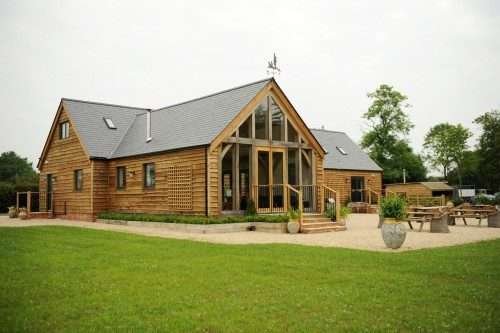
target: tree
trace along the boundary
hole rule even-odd
[[[484,186],[481,179],[479,171],[480,161],[480,157],[478,151],[465,151],[461,169],[460,171],[463,184],[471,185],[475,185],[478,187],[482,187]],[[458,172],[457,168],[450,168],[447,175],[447,179],[450,184],[459,184]]]
[[[454,125],[447,123],[442,123],[431,128],[425,137],[424,144],[424,148],[427,153],[427,157],[433,167],[441,167],[443,171],[443,175],[448,181],[448,173],[451,167],[456,167],[459,185],[462,185],[461,170],[464,158],[464,154],[468,147],[467,140],[472,136],[471,132],[460,124]]]
[[[479,139],[478,150],[480,163],[479,164],[479,171],[483,183],[490,191],[500,191],[500,110],[493,110],[475,119],[475,123],[479,124],[482,128],[482,133]]]
[[[373,101],[367,112],[362,116],[369,121],[370,130],[363,135],[361,146],[368,150],[370,157],[376,161],[384,170],[384,182],[388,183],[393,182],[401,182],[403,179],[403,168],[408,174],[407,181],[414,181],[425,180],[426,170],[421,158],[413,152],[405,137],[408,135],[413,126],[405,109],[409,108],[409,104],[406,103],[407,97],[394,89],[388,85],[383,84],[378,87],[376,91],[368,94],[368,97]]]
[[[10,151],[11,152],[5,152],[0,155],[0,212],[6,210],[8,206],[15,204],[16,196],[16,192],[31,191],[38,191],[38,181],[39,177],[37,172],[33,168],[31,163],[26,158],[22,158],[14,152]]]

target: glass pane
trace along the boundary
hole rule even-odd
[[[259,151],[258,154],[258,208],[270,208],[269,183],[269,153],[266,151]]]
[[[273,184],[283,184],[284,179],[283,178],[283,153],[281,152],[273,152]]]
[[[302,184],[305,185],[312,185],[312,162],[311,151],[309,150],[302,150],[302,157],[301,155],[302,161]]]
[[[291,121],[287,121],[287,123],[288,129],[287,127],[288,133],[288,142],[298,142],[298,136],[297,132],[290,122]]]
[[[239,137],[244,138],[251,138],[252,117],[251,116],[240,126],[239,131]]]
[[[233,210],[233,156],[234,146],[229,149],[229,150],[224,156],[222,160],[222,180],[221,178],[222,184],[222,210]]]
[[[352,176],[351,179],[351,201],[354,202],[360,202],[364,201],[364,177],[360,176]]]
[[[249,145],[240,144],[239,149],[239,180],[240,202],[240,210],[246,210],[248,205],[250,186],[250,162],[251,146]]]
[[[255,110],[255,138],[260,139],[268,139],[268,115],[267,98],[265,98],[261,103]]]
[[[288,152],[288,183],[291,185],[299,185],[298,162],[298,149],[289,149]]]
[[[271,96],[270,98],[270,107],[272,119],[272,139],[276,141],[284,141],[284,115],[280,108],[276,102]]]

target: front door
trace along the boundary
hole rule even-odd
[[[46,205],[47,211],[53,210],[52,209],[52,199],[53,183],[53,179],[52,174],[47,174],[46,179]]]
[[[267,148],[257,148],[256,152],[257,164],[257,175],[256,198],[258,211],[262,213],[269,212],[284,212],[286,199],[285,192],[285,181],[286,177],[285,160],[285,150],[283,149],[271,148],[273,149]]]
[[[354,176],[352,177],[351,178],[351,201],[354,202],[364,202],[364,177],[360,176]]]

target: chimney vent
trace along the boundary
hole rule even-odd
[[[147,130],[146,137],[147,137],[146,142],[148,142],[148,143],[152,140],[151,129],[151,110],[148,110],[146,116],[146,132]]]

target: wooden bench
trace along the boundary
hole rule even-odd
[[[448,223],[448,212],[446,207],[411,207],[408,212],[408,216],[406,220],[413,231],[412,222],[420,223],[419,233],[421,232],[425,223],[430,222],[430,232],[435,233],[445,233],[449,232]]]
[[[459,209],[452,209],[452,213],[448,216],[453,219],[455,224],[457,219],[462,219],[463,223],[467,226],[466,218],[473,218],[479,221],[479,226],[481,226],[482,220],[488,218],[488,216],[492,215],[492,211],[488,209],[461,208],[457,208]]]

